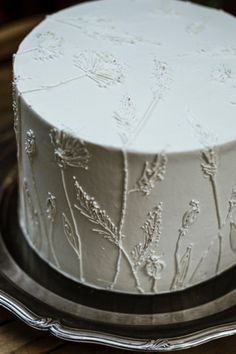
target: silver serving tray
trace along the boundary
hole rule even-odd
[[[16,255],[25,251],[21,249],[19,225],[16,217],[17,211],[17,178],[16,153],[12,128],[8,127],[0,133],[0,304],[29,325],[40,330],[47,330],[56,336],[65,340],[100,344],[123,349],[149,352],[178,350],[193,347],[221,337],[236,334],[236,292],[231,283],[231,292],[220,299],[221,311],[215,306],[215,312],[207,315],[202,312],[198,319],[194,321],[185,321],[167,325],[159,324],[156,319],[151,326],[142,321],[143,315],[135,314],[124,314],[133,320],[134,325],[116,322],[112,323],[108,317],[103,317],[103,311],[96,307],[96,303],[90,308],[79,302],[73,301],[61,293],[59,294],[51,290],[49,285],[52,280],[49,275],[43,275],[44,283],[38,282],[31,274],[31,270],[37,266],[32,255],[27,267],[22,267],[21,263]],[[120,313],[113,308],[114,318],[122,318]],[[198,313],[197,308],[188,308],[188,312]],[[218,299],[211,302],[211,308],[217,303]],[[91,313],[96,315],[93,317],[87,315]],[[29,256],[26,251],[25,258]],[[60,282],[60,276],[57,281]]]

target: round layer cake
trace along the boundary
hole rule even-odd
[[[15,125],[18,147],[20,201],[19,210],[21,227],[27,241],[38,255],[49,265],[68,278],[92,288],[104,289],[108,291],[138,294],[164,293],[182,290],[213,278],[235,265],[236,251],[236,48],[236,19],[221,11],[175,0],[103,0],[72,7],[49,16],[26,37],[14,58],[14,97]]]

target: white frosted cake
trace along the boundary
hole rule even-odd
[[[236,257],[236,24],[235,18],[221,11],[175,0],[103,0],[72,7],[49,16],[26,37],[14,58],[15,127],[18,145],[20,203],[19,208],[20,224],[25,238],[39,257],[57,272],[79,284],[112,292],[153,294],[180,291],[212,279],[235,265]]]

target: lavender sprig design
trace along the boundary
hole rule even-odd
[[[88,168],[88,163],[90,156],[88,151],[83,141],[78,140],[78,139],[71,136],[62,131],[56,129],[52,129],[49,134],[50,136],[51,142],[54,148],[54,153],[55,159],[60,170],[62,183],[68,207],[73,225],[73,231],[75,235],[76,239],[76,254],[78,258],[80,271],[80,278],[82,282],[84,280],[83,275],[82,248],[81,240],[74,213],[73,207],[72,207],[67,187],[65,176],[65,170],[69,167],[81,168],[87,170]],[[70,224],[64,222],[64,230],[66,225]],[[64,217],[63,220],[69,220]],[[75,247],[73,247],[73,248],[75,252]],[[64,233],[67,235],[69,233]],[[70,245],[72,245],[70,241]]]

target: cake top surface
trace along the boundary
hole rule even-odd
[[[236,19],[224,12],[176,0],[101,0],[75,6],[49,16],[29,34],[20,46],[14,61],[14,73],[18,90],[26,103],[41,117],[56,127],[77,136],[82,139],[96,144],[142,152],[182,152],[225,143],[236,139]]]

